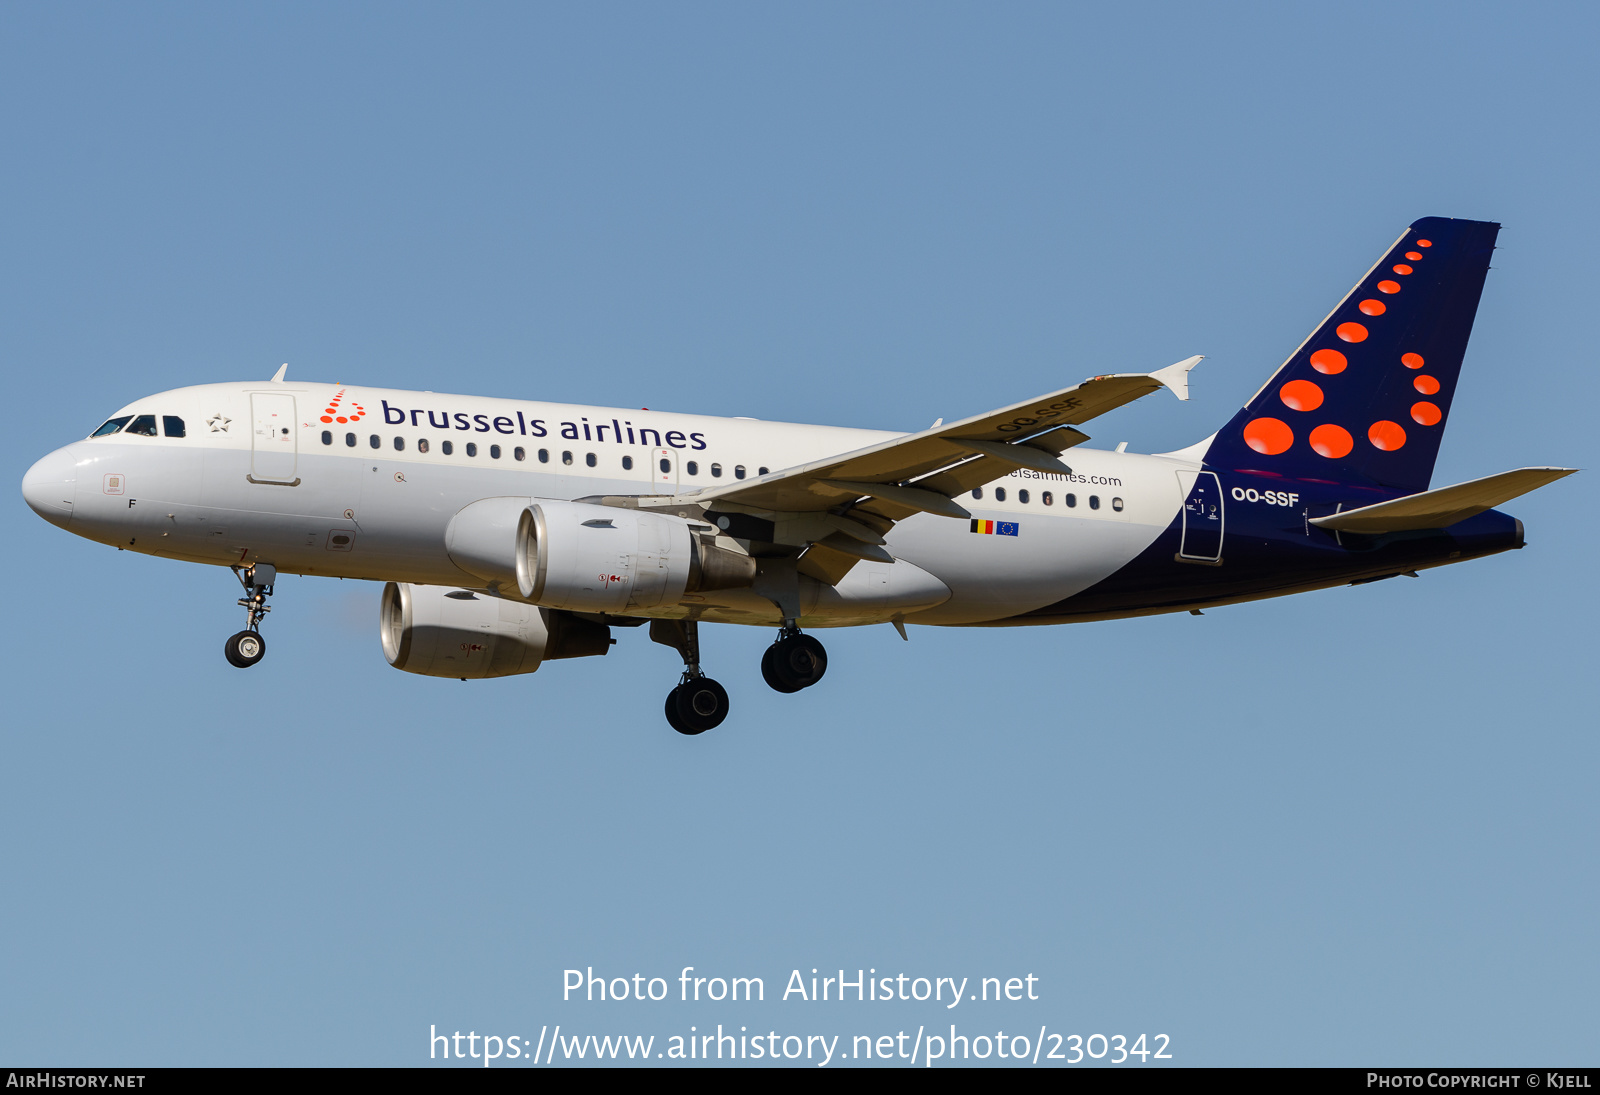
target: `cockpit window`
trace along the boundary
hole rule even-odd
[[[150,414],[137,416],[127,428],[127,433],[153,437],[157,435],[156,417]]]
[[[172,438],[182,438],[186,436],[184,419],[177,416],[167,415],[162,417],[163,432],[165,437]]]
[[[90,436],[99,437],[114,434],[121,430],[131,419],[131,415],[111,419],[106,422]]]

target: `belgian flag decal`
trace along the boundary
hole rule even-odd
[[[977,534],[1009,536],[1014,537],[1018,536],[1019,522],[1012,522],[972,519],[970,523],[970,532]]]

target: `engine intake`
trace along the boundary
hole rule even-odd
[[[389,582],[382,593],[380,627],[384,655],[391,665],[404,671],[429,676],[477,679],[532,673],[546,660],[605,655],[612,644],[609,627],[561,611],[535,606],[480,592]]]

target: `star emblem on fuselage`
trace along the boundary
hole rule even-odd
[[[212,416],[206,420],[211,432],[221,432],[226,433],[231,422],[230,418],[219,413]]]

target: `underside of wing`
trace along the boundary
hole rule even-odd
[[[860,561],[894,562],[883,538],[896,522],[920,512],[964,520],[971,515],[955,498],[1021,468],[1060,474],[1072,472],[1060,454],[1089,438],[1075,426],[1165,387],[1186,401],[1188,372],[1202,359],[1196,356],[1154,372],[1097,376],[1071,387],[987,413],[744,481],[664,496],[594,499],[609,504],[664,510],[695,508],[753,554],[771,559],[791,559],[793,569],[834,586]]]
[[[1166,386],[1187,400],[1187,374],[1201,359],[1196,356],[1157,372],[1100,376],[1056,392],[947,425],[942,425],[852,452],[776,472],[755,480],[680,494],[676,500],[700,504],[717,501],[769,512],[820,513],[863,499],[858,508],[893,521],[921,511],[965,519],[967,512],[951,500],[958,495],[1021,468],[1058,472],[1070,470],[1056,456],[1088,437],[1073,427]]]

